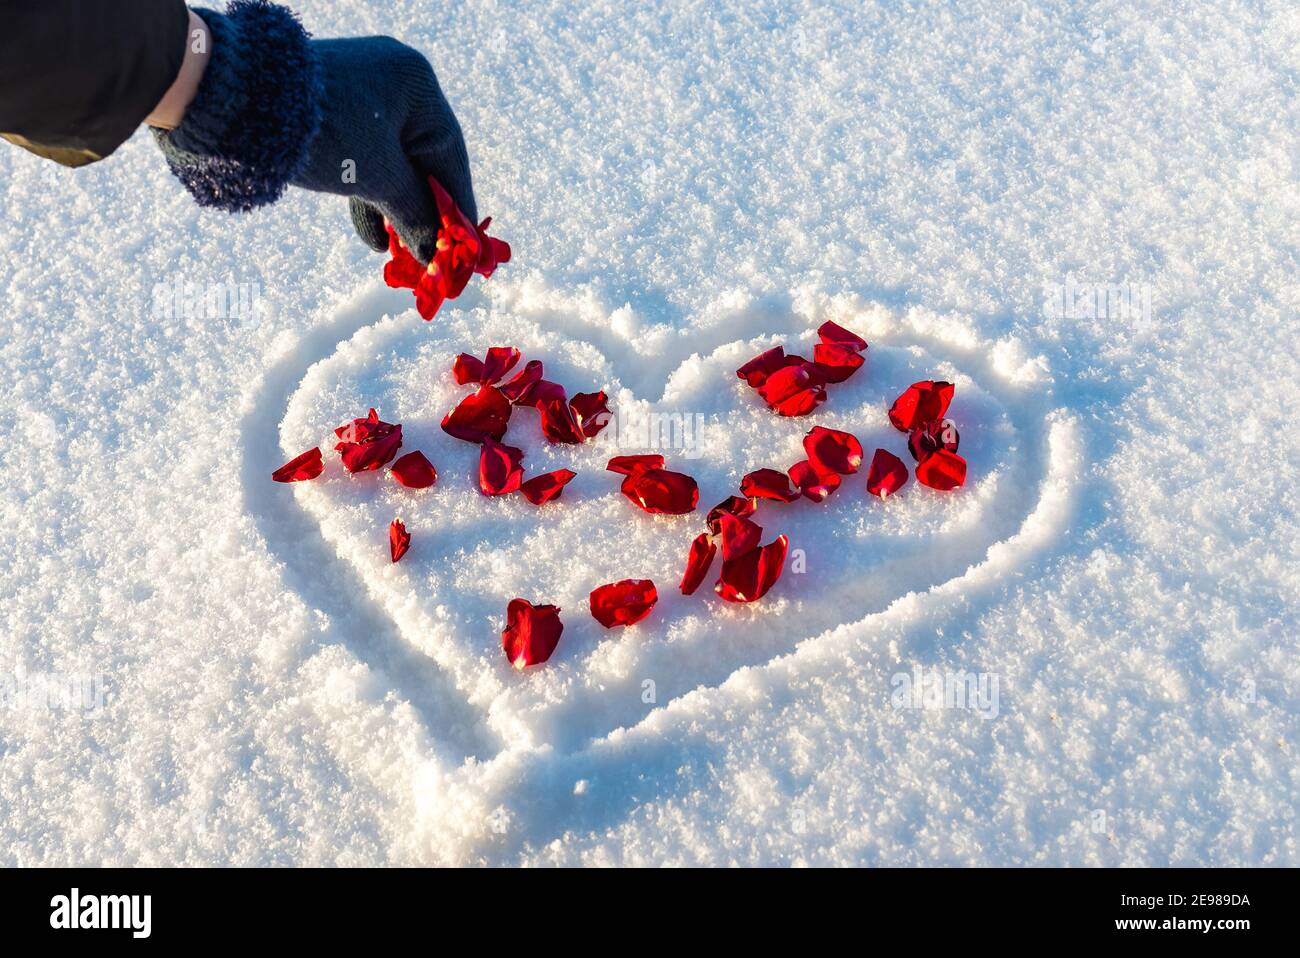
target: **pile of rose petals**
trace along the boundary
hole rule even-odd
[[[864,364],[863,352],[868,348],[867,341],[830,320],[817,329],[820,341],[814,348],[814,359],[810,361],[797,355],[787,355],[781,345],[768,350],[741,366],[736,375],[758,392],[768,406],[782,416],[801,416],[810,413],[827,398],[826,385],[844,382]]]
[[[940,491],[948,491],[964,484],[967,468],[966,460],[957,453],[960,437],[955,425],[945,417],[955,391],[953,384],[943,381],[926,380],[913,383],[895,401],[889,411],[889,419],[895,428],[908,435],[908,451],[916,462],[916,478],[922,484]],[[897,492],[908,480],[907,468],[900,458],[883,449],[877,449],[869,471],[867,487],[869,493],[884,498]]]
[[[528,405],[538,410],[542,434],[552,443],[579,444],[595,437],[606,425],[611,417],[606,394],[602,391],[575,394],[571,400],[562,385],[542,378],[543,368],[541,361],[531,361],[509,381],[499,385],[500,380],[519,362],[519,350],[508,347],[492,347],[483,361],[463,353],[453,363],[453,374],[458,384],[478,384],[478,390],[466,396],[442,421],[442,429],[454,437],[471,442],[482,442],[485,436],[499,441],[504,435],[514,408]]]
[[[579,393],[570,400],[563,385],[543,379],[543,364],[535,359],[505,383],[500,382],[520,362],[520,351],[512,347],[491,347],[483,359],[462,352],[453,362],[452,373],[459,385],[478,385],[477,390],[465,396],[443,419],[440,428],[455,438],[480,445],[479,489],[484,495],[493,496],[519,491],[535,506],[557,499],[566,484],[577,475],[568,468],[524,479],[522,449],[502,444],[515,406],[532,406],[538,410],[543,435],[552,443],[581,443],[596,436],[611,418],[605,392]]]
[[[487,234],[490,217],[476,227],[432,176],[428,181],[434,197],[440,221],[434,258],[427,267],[420,263],[403,244],[390,223],[385,223],[389,238],[390,260],[385,264],[384,277],[389,287],[413,289],[419,314],[426,320],[431,320],[445,300],[459,297],[475,272],[489,278],[499,264],[510,261],[511,251],[508,244]]]

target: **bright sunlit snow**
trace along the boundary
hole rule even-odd
[[[69,171],[5,145],[0,151],[3,418],[1,422],[0,861],[6,864],[1298,864],[1300,484],[1300,280],[1300,19],[1290,3],[1123,4],[537,3],[304,0],[294,5],[315,36],[390,33],[428,54],[466,133],[480,210],[515,257],[425,324],[351,230],[343,200],[294,190],[271,209],[236,217],[195,207],[144,132],[103,163]],[[948,378],[970,479],[952,494],[910,484],[886,503],[865,494],[865,467],[824,504],[763,505],[764,542],[784,532],[806,561],[750,607],[676,591],[691,537],[748,470],[793,464],[812,424],[847,430],[910,461],[884,410],[910,382]],[[591,446],[548,446],[531,410],[516,411],[506,441],[526,449],[526,472],[578,471],[558,503],[478,494],[475,449],[437,428],[458,398],[451,358],[513,344],[574,392],[605,388],[620,417],[675,414],[693,430],[668,463],[700,480],[699,512],[652,518],[625,501],[605,460],[640,448],[613,427]],[[736,366],[773,344],[805,354],[828,318],[868,338],[867,365],[806,419],[778,419],[735,375]],[[331,430],[374,406],[439,468],[437,486],[414,493],[382,473],[349,476],[339,467]],[[562,606],[566,632],[549,664],[518,673],[500,650],[506,603],[515,596]],[[650,577],[662,598],[645,623],[607,633],[587,613],[587,592],[616,579]],[[325,447],[325,475],[293,486],[272,483],[271,470],[316,443]],[[386,526],[400,515],[413,537],[409,555],[389,562]]]

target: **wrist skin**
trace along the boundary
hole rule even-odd
[[[145,121],[148,126],[171,130],[179,126],[190,104],[196,96],[209,60],[211,47],[211,34],[203,20],[191,10],[189,14],[189,26],[187,32],[185,55],[175,80]]]

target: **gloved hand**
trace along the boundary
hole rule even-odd
[[[474,223],[478,220],[464,138],[428,61],[417,51],[388,37],[310,41],[291,11],[263,0],[232,0],[225,14],[195,9],[211,31],[211,55],[199,90],[176,130],[153,130],[172,170],[201,204],[239,212],[277,200],[287,184],[349,197],[353,223],[361,237],[376,251],[388,248],[383,218],[390,220],[405,245],[425,264],[433,258],[439,221],[426,177],[433,175]]]
[[[388,36],[314,41],[324,88],[321,125],[302,169],[290,183],[312,190],[349,195],[353,223],[361,237],[377,252],[389,247],[382,219],[387,217],[408,249],[424,264],[434,256],[439,220],[427,179],[431,175],[439,181],[471,221],[478,222],[467,153],[461,129],[425,56]]]

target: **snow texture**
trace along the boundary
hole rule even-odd
[[[295,6],[315,36],[388,33],[427,52],[467,135],[480,209],[514,248],[514,260],[424,324],[351,230],[343,200],[292,190],[277,205],[236,217],[195,207],[143,132],[107,161],[70,172],[13,149],[0,150],[0,282],[9,322],[0,341],[3,609],[0,654],[0,860],[7,864],[1297,864],[1300,581],[1297,315],[1300,17],[1284,2],[1173,4],[545,3],[303,2]],[[884,409],[910,381],[948,377],[971,480],[954,494],[909,485],[888,503],[867,497],[861,472],[824,504],[763,505],[755,519],[807,558],[754,607],[676,593],[689,539],[746,470],[794,463],[811,424],[840,427],[906,458]],[[569,466],[579,473],[557,504],[478,495],[472,448],[437,428],[461,393],[448,374],[454,353],[514,344],[572,391],[606,388],[618,413],[702,416],[698,447],[662,450],[702,485],[699,513],[651,518],[623,499],[604,459],[635,449],[612,432],[588,447],[547,446],[531,411],[517,412],[506,441],[525,448],[528,474]],[[774,342],[805,352],[828,317],[869,339],[867,366],[806,420],[778,420],[733,374],[738,364]],[[332,428],[374,406],[439,467],[434,489],[405,491],[383,474],[347,476],[332,450]],[[562,606],[566,631],[552,663],[518,674],[499,650],[506,603],[514,595]],[[653,577],[662,599],[645,623],[606,633],[585,610],[590,588],[624,577]],[[272,484],[270,471],[314,443],[326,448],[326,473],[313,483]],[[178,308],[177,283],[242,292],[255,311]],[[400,514],[414,538],[407,558],[389,563],[385,527]],[[903,693],[926,677],[978,694],[944,702]]]

